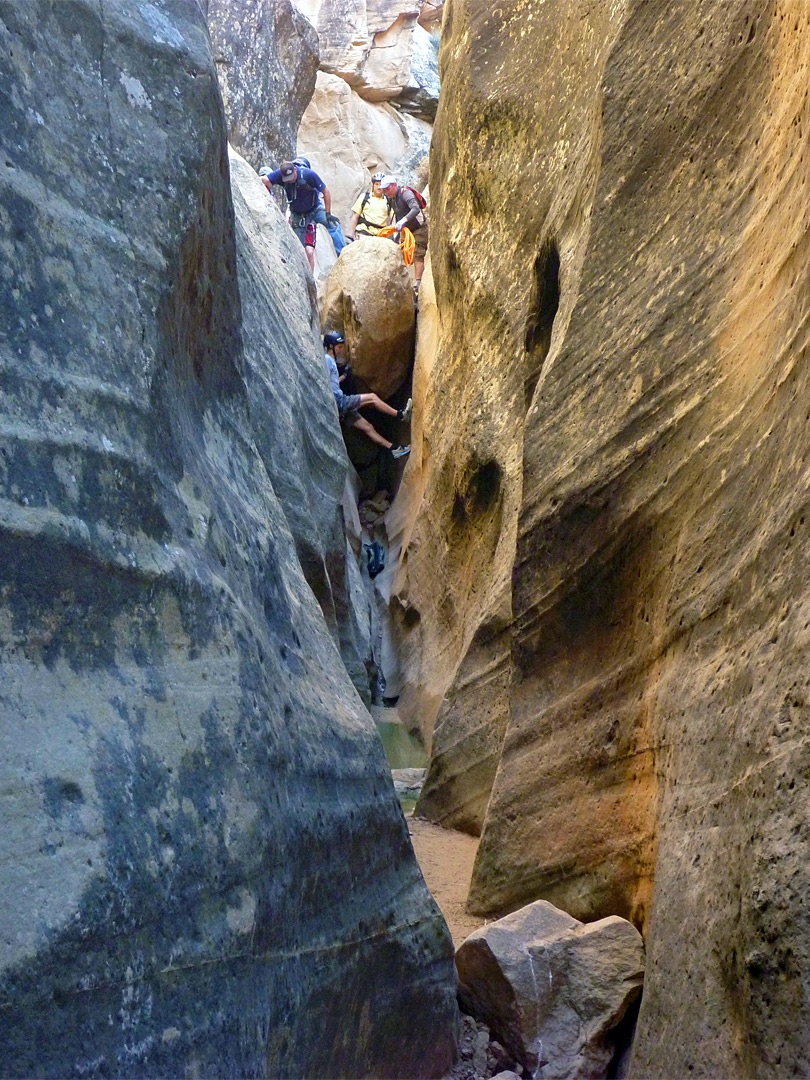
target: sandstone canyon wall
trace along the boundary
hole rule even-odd
[[[371,3],[336,0],[297,0],[299,8],[317,28],[319,37],[319,68],[316,84],[298,131],[298,153],[308,158],[330,188],[334,213],[340,217],[346,230],[356,198],[369,187],[370,176],[374,171],[394,172],[401,182],[424,188],[427,182],[430,141],[439,94],[438,53],[441,5],[387,0]],[[335,259],[325,230],[320,227],[317,257],[318,277],[324,277]]]
[[[420,441],[406,472],[406,541],[395,601],[405,683],[399,707],[434,745],[422,813],[482,833],[470,899],[477,912],[500,912],[542,896],[582,919],[625,914],[646,930],[649,958],[632,1075],[773,1076],[810,1069],[807,998],[801,989],[810,949],[808,893],[808,456],[808,76],[810,9],[796,0],[711,2],[507,3],[498,10],[451,0],[442,31],[442,93],[434,135],[432,261],[438,303],[435,356],[418,345],[415,398],[423,407]]]
[[[313,560],[326,563],[332,598],[341,595],[334,499],[347,469],[332,402],[317,357],[311,309],[282,313],[304,270],[300,248],[283,238],[275,242],[277,282],[259,285],[245,221],[251,193],[237,195],[241,224],[234,224],[221,100],[207,31],[196,3],[18,2],[0,8],[0,181],[2,430],[0,434],[0,731],[3,804],[0,959],[0,1071],[5,1076],[437,1075],[451,1063],[455,1006],[450,937],[416,866],[376,732],[348,678],[298,558],[295,482],[283,480],[285,454],[302,490],[325,489],[324,505],[311,511]],[[271,379],[267,372],[297,345],[301,356]],[[263,418],[262,393],[271,415],[290,414],[276,434]],[[318,370],[308,407],[301,405],[302,384]]]
[[[228,125],[229,142],[257,169],[266,164],[274,165],[295,155],[298,126],[314,91],[319,59],[318,33],[291,0],[204,0]]]

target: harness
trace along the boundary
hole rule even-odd
[[[303,224],[303,218],[317,208],[319,191],[313,186],[304,180],[300,173],[300,168],[299,173],[296,178],[295,182],[291,184],[284,184],[285,194],[290,205],[290,210],[291,216],[298,216],[301,220],[298,224]],[[306,210],[301,211],[292,209],[292,204],[296,199],[300,188],[309,188],[313,194],[312,205]],[[291,199],[289,192],[289,188],[293,188],[293,194]]]
[[[377,235],[382,226],[378,223],[370,221],[364,217],[364,211],[373,193],[367,190],[364,194],[361,204],[360,211],[358,217],[358,226],[361,225],[365,226],[365,230],[373,230],[373,235]]]
[[[371,197],[371,193],[367,190],[364,194],[357,223],[362,224],[369,228],[379,228],[379,226],[367,220],[364,216],[364,210]]]

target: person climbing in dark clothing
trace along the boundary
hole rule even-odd
[[[331,195],[327,186],[316,171],[292,161],[282,162],[277,170],[262,169],[260,174],[267,185],[279,184],[283,186],[289,204],[292,227],[306,251],[310,266],[314,270],[314,245],[307,244],[307,227],[321,224],[328,230],[338,256],[345,245],[339,219],[331,213]],[[319,202],[322,194],[323,205]]]
[[[380,185],[383,193],[386,197],[393,213],[397,234],[406,226],[413,234],[415,243],[414,260],[415,293],[418,291],[423,273],[428,241],[428,228],[424,198],[413,189],[407,186],[401,186],[393,175],[387,175],[382,178]]]
[[[323,338],[326,365],[329,372],[332,389],[336,400],[340,421],[343,426],[353,427],[362,432],[372,441],[388,450],[394,458],[405,457],[410,451],[410,446],[395,446],[381,435],[359,412],[360,408],[369,406],[384,414],[405,421],[409,421],[412,413],[412,399],[409,398],[405,406],[400,411],[389,405],[375,393],[351,394],[344,394],[340,384],[346,375],[349,365],[344,364],[345,348],[345,337],[337,332],[327,332]]]

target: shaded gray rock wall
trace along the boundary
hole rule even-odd
[[[246,374],[223,113],[201,10],[185,2],[23,2],[0,8],[0,326],[0,790],[4,791],[0,889],[0,1073],[5,1076],[437,1075],[450,1063],[455,1002],[451,939],[416,867],[376,733],[348,680],[296,556],[294,541],[254,439]]]
[[[319,52],[317,31],[290,0],[205,0],[219,81],[228,121],[230,143],[257,169],[264,164],[274,164],[295,156],[297,131],[302,115],[314,92]]]
[[[369,604],[355,557],[349,548],[343,517],[342,502],[349,464],[324,361],[313,283],[301,246],[253,169],[236,152],[230,151],[230,168],[236,220],[236,243],[245,354],[245,372],[255,441],[291,529],[302,570],[320,605],[354,685],[367,705],[370,701],[368,664],[371,660]]]

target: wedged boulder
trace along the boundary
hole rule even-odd
[[[474,932],[459,948],[455,957],[459,976],[459,1000],[463,1009],[488,1025],[494,1037],[532,1074],[541,1068],[543,1080],[593,1080],[605,1076],[617,1050],[616,1029],[641,994],[644,976],[644,946],[640,933],[626,920],[613,916],[586,925],[544,901],[538,901]]]
[[[420,877],[374,726],[351,684],[299,562],[292,534],[262,457],[284,453],[253,426],[261,407],[256,387],[247,390],[245,334],[254,334],[258,302],[277,306],[264,325],[280,325],[294,274],[274,292],[250,294],[243,324],[223,114],[207,29],[198,5],[85,0],[57,3],[0,4],[0,241],[4,258],[0,290],[0,789],[3,793],[0,892],[0,1075],[46,1077],[439,1075],[452,1061],[456,984],[450,936]],[[319,481],[341,462],[317,419],[301,411],[297,442],[318,428],[319,449],[295,460]],[[324,385],[313,388],[313,410],[326,403],[338,421]]]
[[[341,329],[346,337],[347,349],[355,378],[384,398],[392,396],[408,377],[413,359],[415,328],[415,316],[410,275],[398,246],[388,239],[367,237],[350,244],[333,267],[326,282],[322,308],[322,325],[326,328]]]
[[[318,601],[350,677],[364,702],[370,704],[369,667],[371,660],[369,604],[355,556],[349,547],[343,507],[349,464],[339,427],[335,421],[333,397],[326,372],[313,288],[301,246],[254,170],[231,148],[229,162],[235,213],[237,262],[241,300],[246,382],[256,443],[290,527],[303,573]]]
[[[295,155],[296,133],[303,113],[313,93],[319,58],[318,32],[290,0],[205,0],[209,27],[228,126],[229,142],[257,169],[264,164],[273,164]]]

